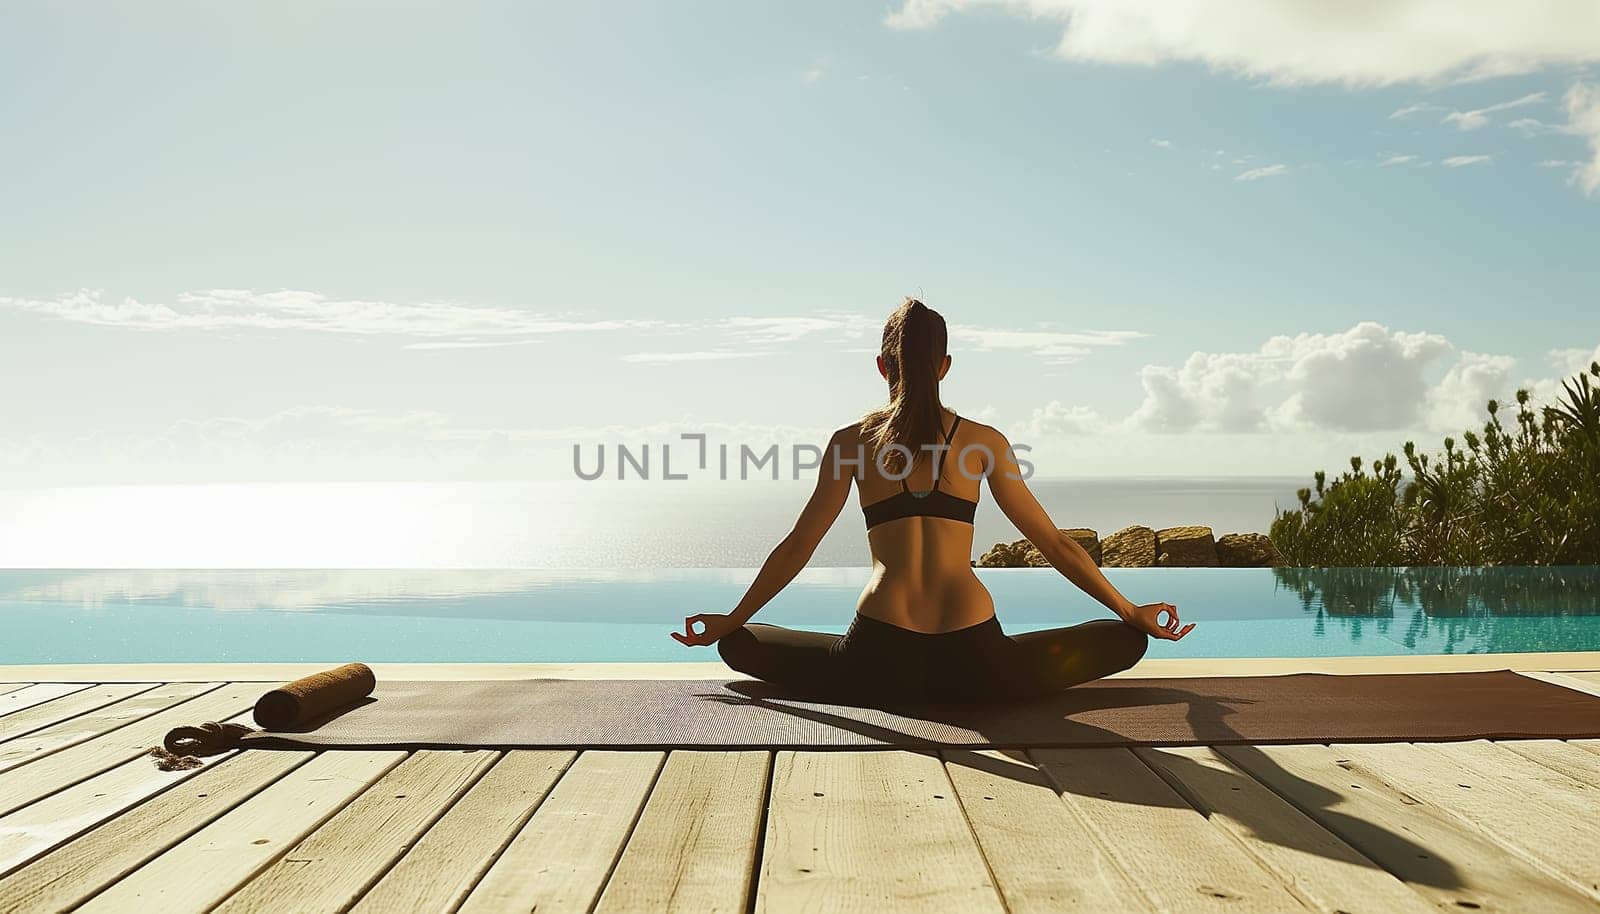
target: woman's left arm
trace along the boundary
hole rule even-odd
[[[813,492],[789,534],[771,551],[748,590],[733,610],[726,614],[698,614],[686,618],[683,633],[671,632],[672,636],[681,643],[691,646],[708,645],[742,626],[794,579],[809,561],[818,545],[844,506],[853,476],[840,466],[840,454],[853,453],[854,444],[846,440],[854,429],[846,429],[835,433],[826,449]],[[696,623],[704,624],[704,631],[694,631]]]

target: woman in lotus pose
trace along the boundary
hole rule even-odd
[[[918,301],[908,300],[886,321],[877,366],[890,388],[890,403],[831,436],[813,493],[792,530],[770,554],[745,595],[730,613],[690,615],[674,638],[688,646],[716,644],[727,665],[759,679],[804,693],[865,701],[964,701],[1025,698],[1058,691],[1132,667],[1144,655],[1149,637],[1178,641],[1194,627],[1181,624],[1171,603],[1135,605],[1113,587],[1085,551],[1057,528],[1027,487],[1008,440],[994,428],[959,417],[942,406],[938,386],[951,366],[944,318]],[[1012,637],[1001,631],[992,598],[971,569],[973,521],[980,484],[985,478],[1000,509],[1062,575],[1119,617]],[[750,622],[751,618],[800,572],[845,504],[853,480],[858,488],[873,561],[873,575],[858,602],[856,617],[843,637]]]

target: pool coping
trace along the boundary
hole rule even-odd
[[[1563,672],[1600,671],[1600,651],[1435,655],[1345,656],[1341,657],[1161,658],[1146,660],[1117,677],[1252,676],[1312,672],[1339,674],[1461,672],[1504,670]],[[553,678],[576,679],[723,679],[744,677],[718,661],[688,662],[462,663],[371,663],[376,675],[387,680],[468,680]],[[309,674],[344,661],[338,658],[323,662],[48,664],[0,665],[0,682],[42,682],[251,681],[281,682]]]

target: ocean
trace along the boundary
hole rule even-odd
[[[809,494],[809,484],[771,481],[566,481],[547,482],[300,483],[0,489],[0,568],[299,568],[566,569],[741,568],[757,566],[789,528]],[[1276,508],[1292,507],[1304,479],[1284,477],[1171,478],[1032,479],[1030,486],[1060,527],[1090,527],[1104,534],[1134,523],[1157,527],[1191,523],[1210,525],[1218,533],[1268,530]],[[815,567],[861,567],[868,563],[864,528],[853,496],[810,562]],[[975,553],[1020,536],[985,494],[976,519]]]

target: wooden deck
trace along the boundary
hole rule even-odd
[[[161,772],[144,753],[174,724],[244,717],[261,682],[0,682],[0,911],[318,912],[681,911],[1229,911],[1418,912],[1437,909],[1594,913],[1600,901],[1600,740],[919,753],[910,751],[247,751],[217,757],[193,771]],[[1600,695],[1600,672],[1535,674]]]

